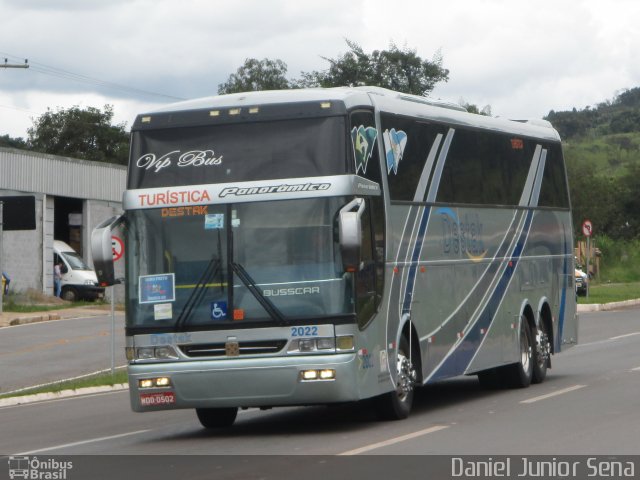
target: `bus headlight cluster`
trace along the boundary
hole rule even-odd
[[[308,381],[322,381],[335,380],[336,374],[335,369],[312,369],[308,370],[302,370],[300,373],[300,380],[305,382]]]
[[[318,337],[316,338],[304,338],[294,339],[289,343],[288,353],[309,353],[322,351],[326,352],[335,350],[335,337]]]
[[[293,339],[290,343],[287,352],[290,353],[324,353],[337,352],[346,352],[354,350],[354,338],[350,335],[345,336],[331,337],[321,337],[299,338]]]
[[[140,389],[153,388],[171,387],[171,381],[169,377],[157,377],[155,378],[147,378],[138,380],[138,386]]]
[[[144,347],[126,347],[126,356],[129,361],[136,360],[157,360],[178,359],[179,357],[174,347],[166,345],[168,346]]]

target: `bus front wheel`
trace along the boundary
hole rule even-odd
[[[384,420],[399,420],[407,418],[410,413],[412,405],[414,393],[414,387],[417,376],[414,365],[411,361],[409,345],[407,338],[403,336],[400,341],[398,350],[396,363],[397,367],[396,388],[392,391],[382,395],[376,398],[376,411],[379,417]]]
[[[197,416],[202,426],[208,429],[213,429],[229,427],[233,424],[237,416],[238,408],[236,407],[231,407],[229,408],[196,408]]]

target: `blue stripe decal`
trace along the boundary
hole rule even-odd
[[[411,262],[408,274],[408,278],[402,308],[402,314],[410,313],[411,308],[412,298],[419,258],[423,243],[430,213],[430,207],[425,207],[421,218],[417,237],[411,259]]]
[[[488,329],[506,293],[509,284],[522,254],[532,221],[533,211],[529,209],[522,231],[509,261],[498,283],[486,305],[474,324],[454,350],[432,374],[428,381],[430,382],[463,374],[467,369],[479,348],[485,336],[480,331]]]
[[[555,352],[560,352],[562,348],[562,343],[566,301],[567,287],[567,274],[568,276],[567,267],[568,269],[567,254],[568,256],[567,248],[566,233],[564,236],[564,250],[563,273],[563,283],[559,313],[558,326],[558,334],[556,340],[556,345]]]

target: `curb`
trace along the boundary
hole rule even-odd
[[[0,399],[0,407],[4,407],[13,406],[38,402],[93,394],[128,390],[128,384],[117,384],[112,386],[106,386],[83,388],[75,390],[65,390],[57,392],[28,395]]]
[[[629,300],[617,302],[613,302],[604,304],[582,304],[577,306],[577,312],[589,312],[608,311],[615,310],[621,308],[632,307],[640,305],[640,299],[633,300]]]
[[[20,317],[9,320],[9,326],[14,326],[47,321],[54,320],[60,320],[61,316],[58,314],[45,314],[40,316],[28,317]]]

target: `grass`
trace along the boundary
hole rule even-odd
[[[101,308],[110,305],[103,301],[84,301],[68,302],[56,297],[44,294],[36,290],[31,289],[19,292],[11,292],[7,295],[3,297],[3,312],[28,313],[64,309],[68,308],[85,307]],[[116,309],[122,310],[121,306],[116,306]]]
[[[583,296],[578,297],[578,304],[601,304],[636,299],[640,299],[640,282],[635,282],[633,283],[615,283],[599,284],[595,283],[590,286],[589,297],[587,298]]]
[[[113,377],[110,372],[101,373],[89,376],[44,385],[19,391],[0,395],[0,399],[21,396],[32,395],[42,393],[53,393],[65,390],[78,390],[76,389],[104,386],[112,386],[118,384],[127,383],[127,374],[126,369],[116,369]]]

